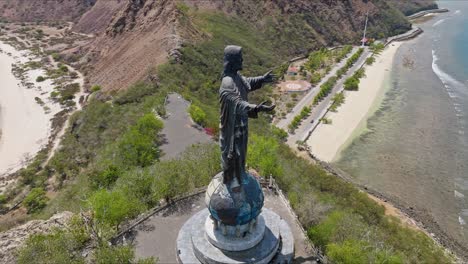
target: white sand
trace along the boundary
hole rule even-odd
[[[402,42],[394,42],[388,46],[376,60],[372,66],[366,66],[366,77],[362,78],[359,87],[359,91],[345,91],[345,102],[338,108],[337,113],[329,112],[326,117],[332,120],[332,124],[328,125],[324,124],[320,124],[308,139],[307,143],[312,153],[318,158],[324,161],[331,162],[339,157],[339,152],[350,143],[353,132],[359,127],[365,125],[373,105],[377,102],[379,97],[383,94],[385,85],[385,79],[389,77],[390,71],[392,67],[394,56]]]
[[[31,158],[44,146],[48,143],[48,138],[50,133],[51,119],[61,108],[58,104],[52,102],[49,97],[50,93],[53,89],[53,85],[49,80],[39,83],[35,82],[36,77],[40,75],[45,75],[44,70],[32,70],[26,73],[28,77],[28,82],[34,83],[35,87],[31,89],[22,86],[20,81],[15,78],[11,72],[13,63],[23,63],[29,61],[30,54],[26,51],[18,51],[6,44],[0,42],[0,61],[0,127],[2,134],[0,140],[0,180],[9,173],[22,167],[25,161]],[[51,110],[47,111],[35,101],[35,97],[41,98]],[[5,183],[0,183],[0,189]],[[11,53],[12,57],[6,54]]]

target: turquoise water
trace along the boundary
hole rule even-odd
[[[441,1],[438,6],[448,8],[451,12],[439,15],[419,26],[426,32],[416,39],[407,42],[398,50],[393,66],[390,87],[380,108],[368,121],[368,132],[359,137],[344,151],[341,159],[336,165],[349,173],[359,181],[399,201],[408,208],[412,207],[419,216],[436,221],[447,234],[463,245],[468,245],[468,58],[468,1]]]

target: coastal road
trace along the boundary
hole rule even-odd
[[[302,111],[303,107],[308,106],[312,104],[314,98],[319,91],[321,85],[327,81],[330,77],[335,76],[337,71],[344,66],[346,62],[358,49],[358,47],[354,47],[350,53],[340,62],[335,65],[330,72],[326,75],[322,79],[314,88],[310,89],[307,93],[294,107],[286,116],[285,118],[280,120],[276,125],[278,127],[287,131],[288,130],[288,126],[297,115]]]
[[[344,90],[343,86],[346,79],[350,77],[359,69],[364,65],[366,59],[371,55],[371,51],[366,46],[364,51],[358,60],[347,72],[341,79],[339,79],[329,95],[317,105],[313,107],[310,115],[305,119],[301,123],[297,129],[296,129],[294,134],[289,134],[287,142],[291,147],[295,146],[298,140],[302,141],[306,140],[309,135],[315,128],[318,124],[320,119],[324,116],[328,109],[334,95]],[[313,96],[308,102],[312,102]],[[330,75],[327,79],[331,77]],[[287,124],[286,127],[287,130]]]

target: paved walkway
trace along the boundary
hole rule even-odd
[[[164,121],[164,127],[162,132],[165,143],[160,147],[164,154],[161,160],[166,160],[177,157],[180,154],[188,147],[194,144],[212,142],[211,137],[202,130],[196,129],[188,113],[188,107],[190,106],[190,102],[186,101],[181,95],[173,93],[169,95],[166,101],[166,111],[168,116]]]
[[[204,199],[204,193],[179,202],[173,206],[151,217],[136,227],[131,235],[125,238],[130,241],[135,247],[136,254],[138,258],[148,257],[152,256],[158,258],[160,263],[177,263],[176,258],[176,241],[178,232],[184,223],[192,216],[201,210],[205,208]],[[315,263],[307,247],[308,243],[307,239],[284,202],[279,196],[268,190],[264,189],[265,199],[265,208],[271,209],[287,221],[291,228],[295,241],[295,259],[294,263]]]

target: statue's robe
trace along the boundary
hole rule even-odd
[[[248,103],[248,93],[257,89],[261,88],[263,81],[263,77],[246,78],[237,73],[235,74],[227,74],[223,77],[220,89],[221,118],[220,123],[220,144],[222,155],[222,165],[224,173],[224,183],[229,183],[236,177],[241,184],[245,172],[245,163],[247,151],[248,133],[248,118],[257,118],[257,112],[256,105]]]

